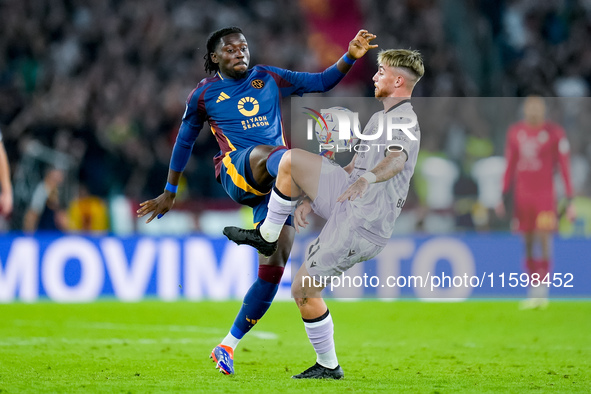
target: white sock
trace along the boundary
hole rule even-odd
[[[336,354],[335,348],[333,347],[329,352],[321,354],[317,354],[317,362],[321,365],[326,367],[332,369],[336,368],[339,364],[338,365],[338,360]]]
[[[240,341],[241,340],[235,337],[230,333],[228,333],[226,337],[222,340],[221,345],[229,346],[230,347],[235,350],[235,349]]]
[[[277,241],[284,225],[287,219],[292,212],[294,207],[297,203],[297,200],[293,202],[290,198],[283,195],[274,187],[271,193],[268,205],[268,212],[265,220],[259,228],[262,237],[268,242],[273,242]]]
[[[278,240],[279,236],[284,225],[284,223],[279,224],[271,222],[270,220],[265,220],[259,228],[262,237],[268,242],[274,242]]]
[[[327,313],[318,319],[308,320],[304,320],[304,325],[310,341],[312,344],[317,354],[317,362],[321,365],[328,368],[333,369],[339,365],[335,350],[333,334],[334,332],[334,327],[331,315],[327,309]]]

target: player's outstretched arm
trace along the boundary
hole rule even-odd
[[[153,214],[145,222],[149,223],[156,217],[160,218],[172,208],[174,204],[176,196],[176,187],[178,184],[182,173],[169,169],[168,180],[167,186],[161,195],[160,195],[154,199],[145,201],[140,203],[140,207],[137,211],[137,217],[139,218],[151,213]]]
[[[377,166],[369,172],[364,174],[347,189],[342,195],[338,197],[337,202],[342,202],[346,200],[350,200],[352,201],[361,196],[366,192],[369,187],[370,183],[383,182],[388,180],[396,175],[403,170],[407,157],[405,152],[402,151],[398,152],[392,152],[379,162]]]
[[[371,33],[370,34],[367,30],[361,29],[354,38],[350,41],[347,54],[351,61],[354,61],[362,57],[371,49],[377,48],[379,46],[376,44],[370,44],[377,36]],[[345,74],[349,71],[352,66],[352,62],[348,63],[343,57],[338,61],[337,66],[338,70]]]

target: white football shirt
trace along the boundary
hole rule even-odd
[[[374,243],[384,246],[393,232],[396,219],[399,215],[406,200],[408,193],[411,179],[416,165],[420,142],[420,131],[418,123],[414,126],[407,129],[417,140],[412,139],[400,129],[393,130],[391,140],[386,131],[386,116],[395,116],[394,120],[401,124],[409,123],[409,119],[417,119],[409,100],[404,100],[387,110],[375,113],[369,121],[363,131],[363,135],[376,135],[380,124],[380,117],[382,117],[383,130],[380,137],[375,140],[360,140],[357,149],[357,157],[355,163],[355,168],[349,176],[350,183],[354,183],[364,173],[373,169],[383,160],[387,152],[386,147],[395,144],[401,145],[407,157],[407,160],[402,171],[387,181],[371,184],[363,196],[352,201],[347,206],[348,214],[352,221],[351,225],[363,229],[360,234]]]

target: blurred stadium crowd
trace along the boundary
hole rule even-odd
[[[0,125],[11,165],[15,192],[15,210],[9,222],[0,225],[6,229],[47,229],[131,232],[139,228],[132,215],[138,201],[157,196],[164,186],[171,151],[188,94],[204,76],[203,57],[207,34],[223,26],[241,25],[251,46],[251,65],[261,63],[301,71],[318,71],[335,61],[345,50],[348,40],[362,27],[376,33],[381,47],[410,47],[422,51],[427,71],[415,94],[424,97],[517,97],[535,91],[547,96],[588,96],[591,78],[591,0],[483,0],[477,1],[449,0],[298,0],[244,0],[240,2],[204,0],[1,0],[0,7],[0,90]],[[451,161],[460,172],[469,174],[470,156],[486,157],[503,152],[504,132],[468,120],[443,123],[433,119],[422,122],[424,151]],[[211,210],[237,209],[214,179],[212,157],[218,150],[214,139],[205,130],[198,139],[178,196],[178,209],[193,213],[176,222],[177,229],[204,230],[199,218]],[[375,68],[373,59],[364,59],[330,95],[373,96],[370,80]],[[565,125],[568,136],[574,142],[584,178],[577,193],[589,195],[587,175],[591,150],[588,130]],[[429,209],[419,186],[415,186],[414,201],[409,201],[409,209]],[[455,202],[467,193],[477,195],[477,186],[464,187],[454,187]],[[35,197],[41,183],[46,190],[45,207]],[[408,228],[420,231],[422,219]],[[455,225],[461,224],[462,213],[456,213]],[[472,219],[462,227],[478,227]],[[48,208],[54,214],[40,219]],[[463,210],[473,212],[473,203]],[[129,217],[129,223],[122,223],[122,217]]]

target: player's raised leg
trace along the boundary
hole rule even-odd
[[[294,204],[303,192],[313,200],[317,194],[319,177],[323,158],[318,155],[299,149],[293,149],[285,153],[281,160],[279,167],[279,171],[269,204],[267,217],[259,229],[262,237],[268,242],[272,242],[277,239],[280,229],[286,221],[288,217],[292,212]]]
[[[295,379],[341,379],[344,375],[343,371],[338,362],[335,349],[334,340],[334,327],[331,315],[326,304],[321,295],[324,286],[318,283],[308,272],[304,263],[294,278],[292,286],[292,293],[301,314],[308,337],[317,355],[316,363],[311,367],[299,374],[292,376]]]
[[[271,252],[287,219],[291,213],[302,191],[313,200],[317,196],[318,184],[322,163],[322,157],[300,149],[293,149],[284,153],[279,163],[277,178],[269,200],[267,217],[258,229],[248,230],[235,227],[226,227],[223,232],[229,239],[239,244],[247,244],[256,248],[261,253],[267,256]]]

